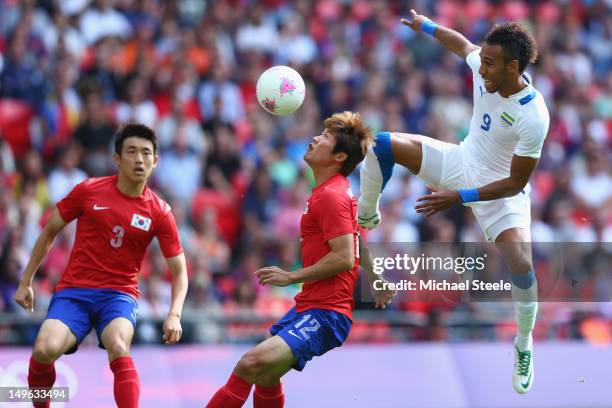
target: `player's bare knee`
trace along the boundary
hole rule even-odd
[[[126,356],[130,355],[130,349],[128,343],[122,339],[118,338],[110,342],[106,347],[111,361],[119,357]]]
[[[238,375],[245,380],[254,382],[263,372],[266,366],[265,362],[258,353],[254,352],[247,352],[239,361],[237,365],[235,370]]]
[[[420,170],[422,159],[422,150],[421,135],[402,133],[392,133],[391,144],[392,151],[395,162],[409,169],[413,174],[418,174]]]
[[[45,336],[45,337],[38,339],[35,343],[32,354],[35,360],[41,363],[49,364],[53,362],[59,358],[63,352],[64,346],[64,340],[57,338],[53,338],[49,336]]]

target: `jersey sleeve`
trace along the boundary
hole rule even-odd
[[[156,231],[156,236],[159,242],[161,250],[165,258],[171,258],[180,254],[184,251],[181,246],[175,219],[171,211],[168,211],[162,219]]]
[[[82,215],[84,206],[84,199],[86,195],[87,189],[85,182],[81,182],[74,187],[69,193],[68,195],[61,200],[57,202],[56,206],[60,215],[64,222],[68,223]]]
[[[480,56],[480,48],[477,48],[477,49],[469,53],[466,57],[466,61],[468,65],[473,72],[474,74],[478,74],[478,72],[480,68],[481,63]]]
[[[514,155],[535,158],[540,158],[542,147],[548,131],[549,123],[548,115],[538,115],[533,119],[528,120],[523,123],[519,123],[518,136],[518,141],[514,151]]]
[[[354,212],[353,200],[347,193],[330,190],[322,192],[316,206],[315,213],[321,229],[323,233],[323,238],[326,242],[339,236],[356,232],[356,215]]]

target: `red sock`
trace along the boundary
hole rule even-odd
[[[124,356],[115,359],[110,363],[110,367],[114,374],[114,396],[118,408],[138,408],[139,395],[140,391],[140,384],[138,375],[132,359],[130,356]]]
[[[56,379],[56,373],[54,363],[48,364],[41,363],[37,361],[32,357],[30,359],[28,377],[28,383],[30,387],[52,387]],[[46,401],[48,402],[32,403],[35,408],[50,408],[50,401]]]
[[[254,395],[254,401],[253,408],[283,408],[285,400],[281,382],[279,384],[269,387],[265,387],[260,385],[256,385]]]
[[[249,395],[252,385],[243,380],[239,377],[232,373],[226,384],[218,390],[206,406],[206,408],[239,408],[243,406]]]

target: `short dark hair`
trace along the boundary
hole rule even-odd
[[[514,59],[518,60],[518,70],[523,73],[527,66],[536,61],[538,53],[536,41],[529,31],[523,26],[516,22],[508,22],[510,23],[497,24],[489,31],[485,37],[485,43],[492,45],[500,45],[503,51],[504,56],[507,62]]]
[[[373,137],[371,129],[366,126],[358,113],[347,111],[340,113],[335,113],[324,121],[325,128],[335,136],[336,143],[332,153],[336,153],[343,152],[347,154],[347,158],[342,165],[341,172],[345,177],[351,174],[355,168],[365,157],[368,147],[373,143]]]
[[[156,154],[157,152],[157,138],[154,131],[150,128],[143,124],[124,124],[119,127],[116,133],[115,142],[115,153],[121,154],[123,143],[126,138],[133,137],[137,137],[151,141],[153,145],[153,153]]]

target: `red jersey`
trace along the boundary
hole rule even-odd
[[[341,313],[351,318],[354,305],[354,290],[359,266],[357,240],[357,201],[353,196],[348,180],[340,174],[336,174],[319,186],[313,189],[300,223],[302,266],[307,267],[313,265],[330,252],[331,248],[327,241],[342,235],[352,233],[354,238],[355,264],[353,268],[325,279],[305,282],[301,291],[295,298],[297,312],[315,308],[331,310]]]
[[[75,242],[68,264],[56,288],[57,291],[66,288],[107,288],[123,292],[137,298],[139,294],[137,278],[145,252],[153,238],[157,236],[163,255],[167,258],[176,256],[183,252],[179,239],[176,224],[169,205],[147,187],[139,197],[130,197],[120,192],[117,186],[117,176],[88,179],[80,183],[63,199],[56,204],[61,218],[67,223],[77,218],[77,228]]]

